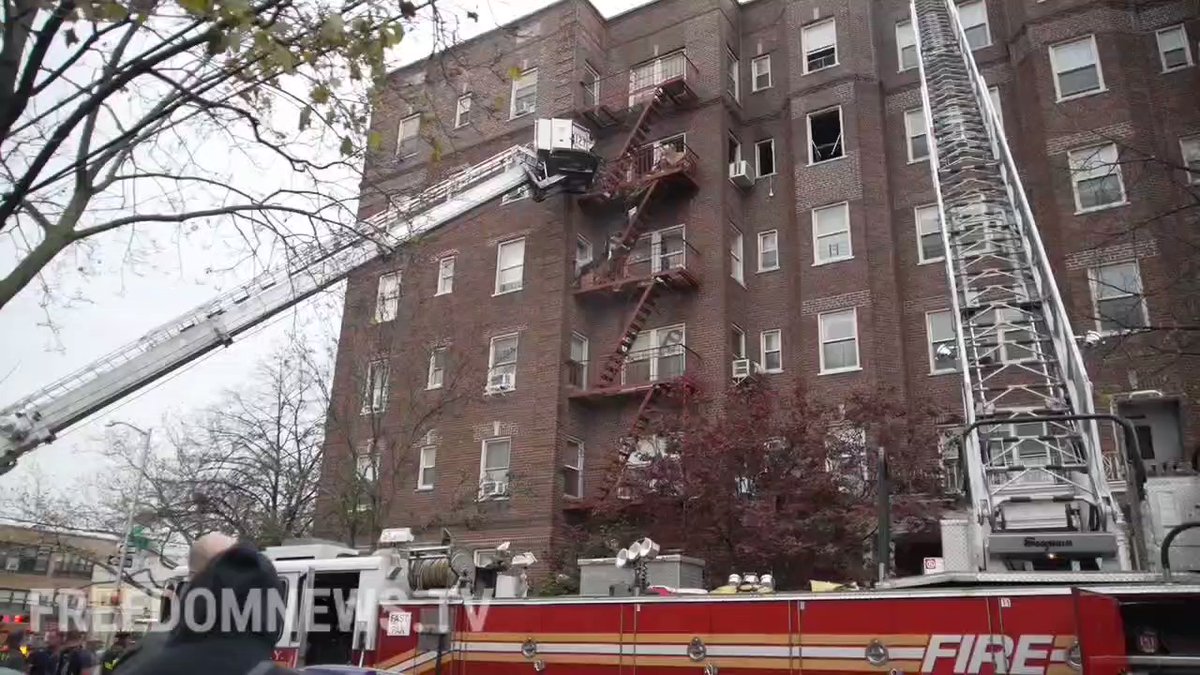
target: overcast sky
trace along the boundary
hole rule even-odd
[[[56,300],[50,307],[41,307],[42,294],[32,286],[0,311],[0,408],[117,349],[251,275],[251,271],[215,274],[206,270],[223,265],[234,242],[218,240],[180,239],[165,231],[155,253],[128,258],[125,232],[119,231],[97,239],[94,250],[68,253],[44,275],[44,281],[56,288]],[[151,429],[159,427],[165,414],[184,414],[217,400],[222,391],[239,386],[256,362],[284,341],[291,330],[303,330],[315,340],[335,337],[340,318],[341,286],[273,320],[267,327],[141,391],[64,433],[57,442],[26,455],[15,470],[0,478],[0,489],[29,480],[33,472],[63,486],[101,474],[104,464],[97,451],[105,445],[105,422],[118,419]],[[551,0],[453,0],[461,10],[472,9],[480,14],[480,22],[462,24],[459,37],[465,39],[550,4]],[[430,52],[428,36],[412,30],[396,53],[396,65],[418,60]],[[592,0],[600,12],[607,17],[643,4],[647,0]],[[260,167],[247,170],[247,181],[265,174]],[[0,259],[0,269],[8,269],[13,261]],[[86,276],[78,271],[86,266],[91,271]],[[287,173],[286,164],[277,171]]]

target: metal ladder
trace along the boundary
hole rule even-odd
[[[1121,510],[1117,508],[1103,472],[1099,432],[1095,421],[1070,418],[1093,413],[1091,385],[1001,125],[958,18],[954,0],[912,0],[911,12],[917,40],[923,99],[951,293],[968,430],[962,451],[971,509],[969,546],[977,569],[1002,569],[1009,559],[996,555],[1001,538],[1059,533],[1108,533],[1114,542],[1111,554],[1096,554],[1103,569],[1130,568]],[[1048,421],[1021,423],[1021,419],[1052,418]]]

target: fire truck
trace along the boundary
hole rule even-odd
[[[1170,577],[1169,540],[1179,532],[1176,499],[1200,502],[1200,481],[1190,479],[1161,495],[1140,464],[1136,433],[1127,421],[1097,412],[1079,343],[1092,338],[1074,334],[1011,151],[952,0],[911,0],[920,78],[955,327],[955,343],[943,347],[960,362],[965,428],[958,448],[965,499],[940,522],[944,573],[889,581],[870,591],[541,599],[519,597],[520,580],[491,567],[476,568],[453,544],[420,546],[408,541],[364,557],[347,551],[272,551],[288,587],[287,625],[279,641],[279,660],[292,664],[330,659],[404,672],[511,673],[524,672],[617,673],[685,668],[693,671],[1019,673],[1200,672],[1200,588],[1191,577]],[[11,469],[17,459],[93,413],[222,346],[288,308],[339,281],[372,258],[446,226],[523,185],[539,200],[557,192],[616,200],[635,174],[654,111],[688,90],[686,70],[667,74],[628,111],[636,122],[619,157],[602,166],[588,129],[569,119],[536,120],[534,143],[513,147],[391,204],[352,233],[342,233],[0,411],[0,473]],[[1101,420],[1123,429],[1120,460],[1130,466],[1126,511],[1114,496],[1103,464]],[[356,600],[332,608],[353,614],[349,625],[332,631],[312,631],[317,589],[356,590]],[[1000,352],[1016,343],[1026,357],[1014,363]],[[641,235],[633,218],[621,238],[632,243]],[[1012,428],[1031,425],[1041,431],[1013,440]],[[638,185],[635,192],[650,200],[654,185]],[[651,170],[645,181],[663,180]]]

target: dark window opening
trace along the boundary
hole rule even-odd
[[[836,53],[836,45],[829,46],[815,50],[806,55],[808,72],[810,72],[833,66],[837,64]]]
[[[772,139],[757,142],[756,147],[758,176],[768,176],[775,173],[774,143]]]
[[[811,159],[813,163],[844,157],[844,148],[840,108],[827,111],[810,115],[809,122]]]

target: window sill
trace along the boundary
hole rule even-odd
[[[1098,89],[1065,96],[1060,96],[1056,99],[1056,103],[1060,103],[1072,101],[1108,92],[1108,90],[1105,86]]]
[[[843,155],[837,157],[819,161],[815,162],[811,161],[806,165],[809,167],[824,165],[834,162],[846,159],[846,155],[843,151]]]
[[[761,268],[757,270],[756,274],[763,274],[767,273],[781,270],[781,267],[778,266],[770,268]]]
[[[426,493],[434,491],[434,486],[419,486],[413,490],[415,492],[422,493]]]
[[[778,173],[777,172],[773,172],[768,174],[757,175],[756,180],[756,181],[764,178],[768,178],[773,177],[778,175]]]
[[[510,112],[510,116],[509,121],[515,120],[535,114],[537,110],[530,110],[523,112],[519,113],[515,113]]]
[[[863,371],[861,366],[835,369],[826,370],[822,370],[817,374],[821,376],[828,375],[833,375],[857,372]]]
[[[478,503],[499,502],[504,502],[509,501],[510,497],[508,496],[486,497],[479,496],[476,500]]]
[[[1186,70],[1192,67],[1195,64],[1189,63],[1188,64],[1171,68],[1164,68],[1161,72],[1161,74],[1166,74]]]
[[[492,297],[496,297],[511,294],[523,290],[523,286],[518,288],[501,291],[498,290],[492,294]]]
[[[909,67],[902,67],[896,72],[901,73],[907,72],[911,70],[918,69],[918,66],[911,66]]]
[[[929,163],[929,155],[920,158],[912,159],[908,160],[907,164],[912,165],[923,163]]]
[[[773,85],[767,85],[767,86],[760,88],[756,89],[752,89],[752,94],[757,93],[768,90],[773,88]]]
[[[960,372],[958,369],[954,369],[950,370],[942,370],[940,371],[936,370],[932,370],[929,372],[929,376],[932,377],[952,374],[956,374]]]
[[[360,411],[360,416],[364,416],[362,417],[379,414],[385,411],[381,410],[375,410],[368,409]]]
[[[920,260],[918,263],[919,266],[927,265],[944,262],[946,257],[941,257],[924,260]]]
[[[394,156],[399,160],[403,161],[418,156],[419,152],[417,152],[413,152],[405,154],[397,153],[396,152]]]
[[[764,374],[781,374],[785,371],[781,368],[777,369],[765,369],[761,371]]]
[[[436,297],[453,294],[451,293],[454,291],[446,291],[442,292],[436,292],[434,297]]]
[[[1123,201],[1084,209],[1077,209],[1074,213],[1075,216],[1091,214],[1107,210],[1114,209],[1126,206],[1130,204],[1127,198]]]
[[[432,386],[428,386],[427,384],[426,391],[431,391],[438,390],[443,388],[443,385],[439,384],[440,385]]]
[[[847,261],[855,259],[853,255],[825,260],[812,263],[811,267],[820,267]]]

